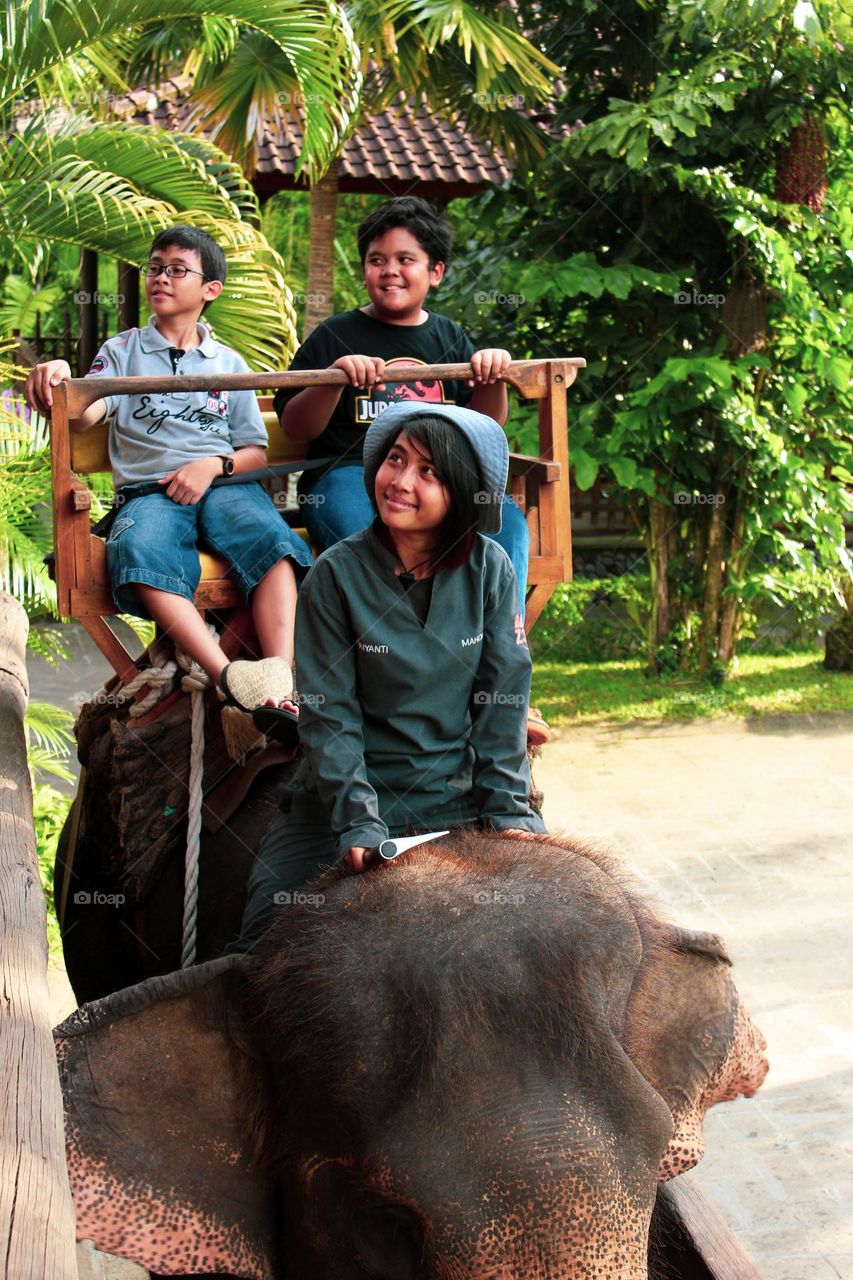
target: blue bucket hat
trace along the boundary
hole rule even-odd
[[[367,494],[373,501],[376,475],[392,442],[401,431],[405,431],[414,418],[434,416],[447,419],[463,434],[478,462],[483,486],[481,501],[477,502],[479,532],[496,533],[500,531],[502,503],[506,488],[509,462],[508,443],[503,430],[492,417],[454,404],[440,404],[406,401],[389,405],[369,427],[364,438],[364,476]]]

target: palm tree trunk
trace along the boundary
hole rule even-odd
[[[316,328],[319,323],[333,313],[334,285],[334,250],[336,207],[337,203],[340,159],[336,158],[320,181],[312,186],[310,192],[310,241],[305,313],[302,341]]]

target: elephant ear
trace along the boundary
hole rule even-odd
[[[666,1102],[673,1116],[674,1132],[661,1161],[658,1178],[663,1182],[696,1165],[704,1153],[704,1115],[711,1105],[755,1092],[766,1074],[765,1043],[743,1007],[729,974],[730,962],[723,941],[718,936],[661,925],[654,935],[644,937],[643,957],[629,999],[622,1043],[634,1063]]]
[[[92,1240],[97,1249],[132,1260],[162,1275],[222,1272],[255,1280],[271,1280],[275,1270],[274,1186],[251,1166],[239,1111],[247,1079],[258,1074],[238,1015],[244,982],[241,957],[229,957],[182,972],[152,979],[81,1008],[54,1031],[64,1099],[68,1165],[77,1218],[77,1238]]]

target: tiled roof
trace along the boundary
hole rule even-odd
[[[448,199],[473,194],[489,184],[501,184],[511,175],[510,162],[487,142],[478,141],[469,133],[463,116],[454,123],[434,116],[424,102],[403,101],[402,95],[394,107],[366,119],[344,147],[339,176],[339,190],[393,195],[414,194]],[[258,149],[259,163],[252,183],[260,196],[306,184],[294,182],[293,173],[303,134],[297,122],[283,116],[274,132],[266,128]],[[138,89],[113,104],[116,114],[170,129],[180,128],[186,115],[182,85],[170,80],[153,91]]]

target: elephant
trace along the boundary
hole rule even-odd
[[[356,877],[332,868],[279,908],[257,950],[152,979],[82,1008],[55,1032],[66,1111],[67,1150],[80,1237],[162,1275],[209,1274],[287,1280],[635,1280],[687,1272],[654,1269],[657,1189],[701,1159],[706,1108],[756,1090],[766,1074],[765,1043],[739,1001],[721,939],[664,923],[612,860],[567,838],[457,831]]]

